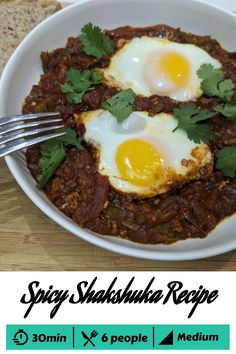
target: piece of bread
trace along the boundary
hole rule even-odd
[[[0,0],[0,73],[12,53],[17,46],[22,40],[32,29],[34,27],[44,19],[62,8],[56,0]]]

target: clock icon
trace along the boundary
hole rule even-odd
[[[23,345],[27,343],[28,339],[28,335],[23,329],[19,329],[15,334],[13,338],[13,340],[16,345]]]

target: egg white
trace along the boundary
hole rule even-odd
[[[144,36],[140,38],[134,38],[129,41],[120,49],[115,53],[111,59],[110,65],[106,68],[101,70],[104,76],[105,83],[111,86],[115,86],[121,89],[126,89],[131,88],[137,94],[148,96],[155,94],[163,96],[168,96],[174,100],[183,101],[187,101],[194,100],[202,95],[202,91],[200,87],[201,81],[197,75],[197,71],[203,63],[207,63],[212,64],[215,69],[221,67],[221,63],[212,57],[204,50],[192,44],[183,44],[153,37]],[[179,88],[173,90],[172,84],[165,79],[158,77],[155,78],[156,73],[153,72],[153,80],[157,82],[156,86],[160,85],[159,89],[150,84],[145,77],[144,70],[153,70],[148,67],[150,57],[154,56],[158,53],[164,52],[174,52],[183,56],[189,63],[191,71],[190,77],[185,87]]]
[[[172,115],[164,113],[160,113],[150,118],[146,112],[134,112],[125,120],[119,124],[115,118],[109,111],[99,110],[81,113],[79,121],[84,123],[86,130],[84,137],[85,141],[93,146],[97,150],[98,166],[99,173],[108,177],[111,185],[117,190],[123,193],[132,193],[144,197],[148,197],[163,193],[183,184],[190,180],[198,179],[200,171],[203,167],[211,164],[212,156],[210,149],[206,144],[196,144],[188,139],[187,135],[183,130],[179,129],[174,132],[173,131],[177,124],[177,120]],[[157,149],[164,161],[165,172],[154,184],[147,186],[138,186],[129,182],[122,177],[116,164],[116,153],[120,144],[131,139],[140,139],[150,143]]]

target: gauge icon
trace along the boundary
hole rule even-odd
[[[17,345],[25,345],[27,343],[28,339],[28,335],[23,329],[19,329],[15,334],[13,338],[14,343]]]

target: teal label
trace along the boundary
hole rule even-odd
[[[166,325],[164,326],[155,326],[156,331],[155,338],[156,343],[155,345],[157,349],[166,350],[174,350],[172,349],[181,350],[230,350],[229,329],[229,325]]]
[[[230,325],[6,325],[6,349],[9,350],[104,350],[230,350],[230,340],[229,335],[230,329]]]

